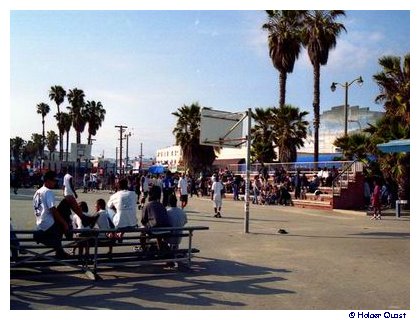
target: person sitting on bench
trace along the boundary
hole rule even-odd
[[[95,216],[96,214],[97,219],[96,223],[94,227],[96,229],[103,230],[110,229],[114,228],[113,222],[112,222],[106,209],[106,203],[104,199],[101,198],[96,201],[96,211]],[[109,242],[109,249],[108,254],[112,254],[113,247],[113,243],[115,243],[115,239],[113,238],[114,234],[115,233],[100,233],[98,237],[98,240],[102,242]]]
[[[128,190],[128,180],[124,178],[118,181],[118,191],[112,195],[110,197],[107,204],[108,208],[114,211],[115,213],[112,218],[113,223],[118,232],[114,234],[115,238],[120,238],[122,242],[122,237],[125,230],[129,230],[134,228],[138,226],[137,218],[136,213],[136,200],[137,198],[135,192]]]
[[[170,224],[171,227],[182,227],[188,222],[186,214],[182,208],[177,207],[177,200],[176,196],[173,194],[169,196],[169,203],[170,207],[167,211]],[[175,236],[168,239],[168,243],[169,243],[172,249],[178,249],[180,243],[182,238],[176,235],[182,234],[181,230],[177,231],[172,231]]]
[[[71,256],[63,250],[61,242],[63,233],[67,233],[69,229],[69,223],[64,218],[55,205],[55,195],[52,190],[56,183],[55,179],[56,175],[54,171],[47,171],[44,176],[44,185],[36,191],[33,197],[33,205],[36,222],[36,231],[34,234],[34,239],[38,242],[54,248],[57,258],[66,258]],[[78,205],[75,213],[81,217],[82,213]]]
[[[146,228],[161,227],[170,227],[170,224],[166,208],[163,205],[160,201],[161,195],[161,190],[159,186],[152,186],[149,193],[149,201],[143,209],[142,214],[141,222]],[[158,247],[159,250],[162,250],[168,247],[161,237],[157,237]],[[144,251],[145,249],[145,239],[141,237],[141,246]]]

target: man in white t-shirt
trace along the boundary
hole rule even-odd
[[[127,179],[120,179],[118,183],[118,191],[111,196],[107,204],[108,208],[116,212],[114,216],[113,215],[112,221],[116,229],[132,228],[138,225],[136,214],[136,195],[134,191],[128,191],[128,183]]]
[[[44,176],[44,185],[36,191],[33,197],[33,205],[36,222],[36,228],[37,230],[34,235],[34,239],[38,242],[54,248],[56,252],[56,257],[63,258],[70,256],[63,250],[61,241],[62,239],[62,234],[68,231],[69,226],[55,206],[55,194],[51,189],[54,187],[56,174],[52,171],[47,171]]]
[[[222,201],[222,191],[224,188],[223,184],[219,181],[219,177],[216,174],[215,179],[215,180],[212,185],[211,189],[211,193],[214,204],[214,210],[215,214],[214,217],[218,218],[222,217],[220,211],[221,213]]]
[[[184,173],[183,173],[178,183],[178,187],[180,194],[181,208],[184,209],[188,202],[188,183]]]
[[[78,197],[73,184],[73,178],[68,172],[67,168],[64,169],[65,174],[63,178],[63,188],[62,186],[63,191],[63,195],[66,197],[67,196],[74,196],[77,200],[77,196]]]

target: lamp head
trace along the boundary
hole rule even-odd
[[[333,82],[330,88],[331,88],[331,90],[333,93],[336,89],[336,84],[338,83],[334,82]]]
[[[363,80],[361,76],[359,76],[358,80],[357,78],[357,83],[361,86],[363,84]]]

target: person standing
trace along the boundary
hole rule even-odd
[[[372,220],[380,220],[381,218],[381,187],[376,179],[375,181],[374,179],[374,187],[371,200],[371,204],[373,208],[373,215],[371,219]]]
[[[137,226],[136,207],[136,196],[134,191],[128,191],[128,180],[124,178],[119,180],[118,185],[118,191],[110,196],[110,198],[108,201],[107,206],[115,212],[114,216],[112,218],[115,228],[121,230],[133,228]]]
[[[188,183],[184,173],[183,173],[178,183],[178,187],[180,194],[181,207],[183,210],[186,206],[188,202]]]
[[[168,200],[170,195],[174,193],[174,184],[173,179],[170,172],[168,171],[165,176],[165,177],[162,182],[163,192],[162,206],[163,205],[165,208],[168,204]]]
[[[75,190],[73,182],[73,178],[71,174],[69,173],[67,168],[64,168],[65,176],[64,174],[63,181],[63,185],[62,190],[63,188],[63,193],[64,197],[68,196],[72,196],[77,199],[77,194]]]
[[[224,187],[222,183],[219,181],[219,177],[220,176],[216,175],[215,180],[212,185],[211,190],[211,194],[214,205],[214,210],[215,214],[214,217],[219,218],[221,218],[222,198],[222,191]]]
[[[301,191],[301,179],[300,172],[298,169],[297,172],[294,178],[295,195],[295,199],[300,199]]]
[[[197,189],[197,185],[196,180],[194,176],[195,175],[191,176],[190,177],[190,197],[192,198],[194,194],[198,197],[199,197]]]

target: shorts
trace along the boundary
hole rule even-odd
[[[222,206],[222,200],[221,198],[215,197],[213,201],[214,205],[214,208],[221,208]]]
[[[188,194],[186,195],[181,195],[180,197],[180,201],[186,204],[188,203]]]

